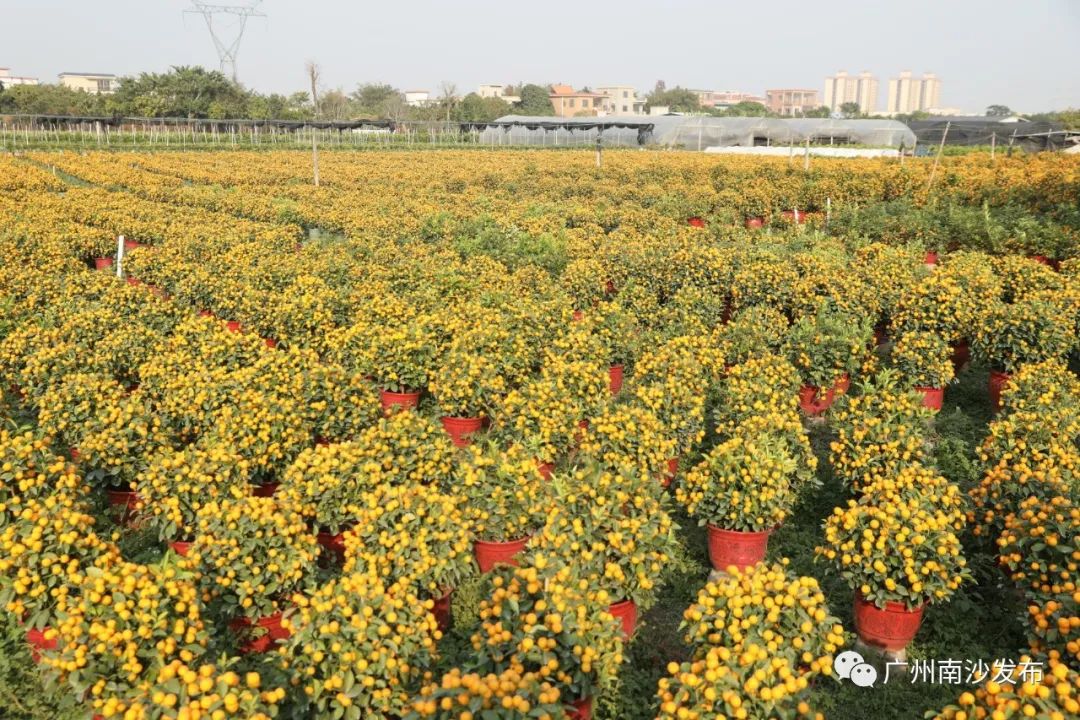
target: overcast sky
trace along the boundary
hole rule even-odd
[[[1022,112],[1080,106],[1080,0],[816,0],[690,0],[538,2],[515,0],[382,0],[266,0],[259,5],[267,17],[250,19],[239,56],[239,80],[260,91],[288,92],[305,88],[304,61],[318,60],[327,86],[351,90],[360,82],[386,81],[402,89],[438,89],[443,81],[454,81],[462,94],[482,83],[563,82],[577,86],[630,84],[647,91],[659,79],[691,88],[761,92],[768,88],[805,87],[823,91],[824,77],[840,69],[875,72],[880,81],[879,108],[884,106],[888,78],[903,70],[936,73],[942,80],[941,105],[980,112],[990,103],[1002,103]],[[130,74],[188,63],[217,68],[217,56],[201,16],[183,14],[191,0],[0,0],[0,66],[10,66],[12,73],[54,81],[62,71]],[[211,0],[223,4],[243,4],[251,0]],[[222,21],[222,34],[228,36],[230,19]]]

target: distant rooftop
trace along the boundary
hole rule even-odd
[[[72,76],[85,77],[112,78],[116,77],[114,74],[100,73],[72,72],[61,72],[58,77]]]
[[[973,122],[986,123],[1007,123],[1030,122],[1029,120],[1015,115],[999,116],[973,115],[931,115],[931,117],[926,119],[927,122],[940,122],[969,123]]]

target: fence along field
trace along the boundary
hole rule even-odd
[[[788,161],[653,153],[608,153],[599,169],[591,152],[327,153],[314,188],[308,152],[31,152],[0,158],[0,245],[8,264],[0,285],[0,413],[0,603],[4,603],[0,695],[12,717],[610,718],[975,717],[996,712],[1051,718],[1077,715],[1080,602],[1075,580],[1080,384],[1075,376],[1080,297],[1076,160],[1061,156],[945,158],[941,161]],[[929,660],[958,660],[962,679],[927,671]],[[882,650],[907,659],[886,684]]]

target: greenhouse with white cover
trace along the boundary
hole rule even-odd
[[[719,148],[788,148],[807,145],[843,148],[913,148],[916,135],[904,124],[895,120],[881,119],[854,120],[825,118],[786,119],[758,117],[725,117],[670,115],[648,117],[628,116],[564,118],[510,115],[489,123],[477,123],[480,144],[494,145],[576,146],[594,144],[599,138],[604,147],[663,147],[702,151]]]

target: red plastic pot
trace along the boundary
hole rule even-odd
[[[583,320],[583,312],[579,310],[574,310],[572,316],[574,321],[577,322]]]
[[[130,251],[139,248],[144,247],[144,244],[134,241],[124,239],[124,247],[125,251]]]
[[[933,251],[926,251],[924,258],[924,263],[929,266],[933,266],[937,264],[938,260],[938,253]]]
[[[420,392],[396,392],[388,390],[380,390],[380,402],[385,414],[396,409],[414,409],[419,405]]]
[[[518,566],[517,556],[524,550],[531,536],[509,541],[491,541],[475,540],[474,545],[474,555],[482,573],[487,573],[499,565]]]
[[[846,394],[850,388],[850,377],[848,373],[843,373],[834,384],[834,389],[836,394]]]
[[[920,628],[923,616],[924,605],[909,611],[904,603],[887,602],[884,610],[867,601],[857,591],[854,601],[854,618],[857,635],[866,643],[890,651],[902,651],[915,636]]]
[[[952,345],[952,350],[951,361],[954,367],[954,371],[958,373],[960,370],[970,362],[971,357],[970,344],[966,341],[960,341]]]
[[[567,716],[569,720],[591,720],[592,714],[592,697],[587,697],[573,702],[569,704],[568,709]]]
[[[317,532],[317,543],[338,559],[343,559],[345,551],[343,533],[338,533],[334,534],[327,532]]]
[[[104,270],[113,267],[114,263],[114,259],[110,257],[99,257],[94,259],[94,265],[96,270]]]
[[[624,637],[628,640],[632,637],[636,628],[637,616],[637,605],[631,600],[625,600],[609,605],[609,611],[616,619],[620,620]]]
[[[1010,373],[993,370],[991,370],[989,378],[989,392],[992,408],[997,413],[1001,408],[1001,394],[1005,386],[1011,377]]]
[[[481,430],[483,426],[483,420],[478,417],[458,417],[442,416],[440,421],[444,429],[450,437],[453,444],[457,447],[465,447],[471,444],[471,435]]]
[[[260,485],[252,485],[252,497],[268,498],[273,497],[279,488],[279,483],[273,482]]]
[[[711,563],[714,569],[723,571],[733,565],[741,569],[755,565],[764,560],[771,530],[761,531],[740,531],[726,530],[708,524],[708,550]]]
[[[748,229],[760,229],[764,226],[765,222],[764,218],[759,216],[752,217],[747,217],[744,222],[744,226]]]
[[[614,395],[618,394],[622,389],[624,378],[624,366],[621,364],[616,364],[609,367],[609,389],[611,394]]]
[[[694,216],[687,219],[687,221],[689,226],[697,228],[704,228],[705,224],[704,219],[698,216]]]
[[[1035,254],[1037,255],[1028,255],[1029,258],[1037,263],[1053,268],[1053,262],[1048,256]]]
[[[271,338],[264,338],[264,343],[267,348],[272,349],[276,349],[278,345],[278,340]]]
[[[821,395],[821,389],[815,386],[803,385],[799,392],[799,402],[800,408],[806,415],[813,416],[819,415],[829,408],[833,403],[835,398],[836,390],[835,386],[831,388],[825,393]]]
[[[141,284],[141,281],[137,278],[129,276],[125,278],[127,285],[137,286]]]
[[[781,212],[781,217],[788,222],[794,222],[798,224],[802,224],[806,222],[806,214],[797,210],[785,210]]]
[[[944,388],[920,387],[916,387],[915,390],[922,394],[922,402],[923,406],[935,411],[941,411],[943,404]]]
[[[57,646],[57,638],[45,639],[45,632],[50,629],[47,627],[41,630],[34,628],[26,630],[26,641],[30,647],[32,659],[34,663],[40,663],[40,653],[43,651],[54,650]]]
[[[205,317],[210,318],[214,317],[213,313],[208,310],[198,310],[198,317]]]
[[[547,463],[543,463],[538,460],[536,460],[538,470],[544,480],[550,480],[554,467],[554,463],[549,462]]]
[[[243,617],[235,619],[228,624],[231,630],[241,636],[243,641],[239,649],[240,654],[264,653],[269,650],[278,642],[287,639],[291,633],[282,626],[282,613],[278,613],[252,621]],[[256,637],[250,637],[256,628],[260,631]]]
[[[664,488],[668,488],[674,480],[677,474],[679,466],[679,457],[677,456],[666,461],[666,467],[661,477],[661,483]]]
[[[169,547],[178,555],[186,557],[189,553],[191,548],[194,543],[191,541],[174,541],[169,543]]]
[[[439,630],[444,633],[448,632],[452,627],[453,623],[452,612],[452,597],[453,591],[449,590],[441,598],[435,599],[432,613],[434,616]]]
[[[226,321],[226,327],[229,332],[237,333],[241,332],[241,323],[238,321]]]
[[[128,490],[116,490],[108,489],[106,493],[108,506],[111,508],[119,508],[121,519],[127,519],[135,514],[140,498],[136,492]]]

